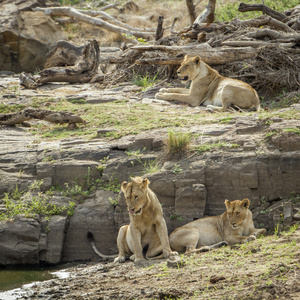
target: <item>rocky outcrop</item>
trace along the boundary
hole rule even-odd
[[[49,16],[45,16],[42,12],[35,12],[31,9],[37,6],[46,6],[45,1],[4,1],[0,3],[0,71],[12,71],[18,73],[23,71],[28,72],[33,72],[44,67],[47,52],[60,40],[65,39],[65,36],[59,27]],[[46,31],[48,35],[44,35]]]
[[[298,195],[300,188],[300,154],[293,146],[293,150],[283,152],[276,149],[277,145],[273,135],[269,145],[261,151],[253,151],[249,144],[253,136],[236,148],[206,152],[185,157],[175,161],[165,161],[158,172],[144,175],[151,181],[150,186],[157,195],[162,204],[169,232],[181,225],[204,216],[221,214],[224,210],[224,199],[232,200],[250,198],[256,227],[265,227],[270,230],[280,230],[300,220],[299,212],[300,208]],[[95,176],[99,162],[105,158],[105,166],[102,172],[102,180],[108,184],[112,180],[118,180],[118,185],[124,180],[128,180],[130,176],[143,174],[145,164],[161,156],[164,143],[167,133],[162,131],[130,137],[110,144],[100,139],[90,141],[76,140],[55,141],[36,144],[33,138],[23,130],[16,128],[1,127],[0,134],[2,142],[0,161],[1,167],[1,194],[13,189],[17,184],[21,189],[38,178],[43,180],[42,190],[46,191],[55,184],[72,183],[76,179],[78,183],[83,182],[88,174]],[[37,264],[41,262],[52,264],[70,261],[97,259],[86,237],[87,230],[93,232],[99,250],[107,254],[117,253],[116,238],[119,227],[128,223],[128,215],[124,197],[113,192],[98,189],[87,198],[83,203],[57,193],[51,197],[51,202],[62,206],[73,200],[77,203],[73,216],[69,216],[65,213],[53,216],[48,220],[42,217],[31,218],[17,217],[14,221],[0,222],[1,250],[2,254],[0,264]],[[256,120],[243,120],[243,124],[239,118],[223,127],[205,128],[211,134],[204,137],[207,141],[223,135],[232,141],[237,133],[236,140],[243,134],[247,136],[255,128],[259,127]],[[125,153],[123,150],[144,149],[138,159]]]

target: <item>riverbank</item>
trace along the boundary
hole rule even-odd
[[[183,255],[175,262],[163,260],[147,261],[138,264],[128,261],[122,264],[115,264],[111,262],[100,262],[93,265],[83,265],[68,269],[69,277],[65,279],[53,279],[32,286],[21,299],[200,299],[273,299],[277,298],[284,299],[300,299],[300,231],[297,226],[293,226],[286,232],[260,238],[250,243],[232,247],[228,246],[205,253],[199,253],[188,256]]]

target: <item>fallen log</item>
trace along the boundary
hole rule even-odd
[[[47,121],[52,123],[59,124],[68,123],[68,124],[85,123],[85,121],[80,117],[67,112],[56,112],[48,110],[28,109],[15,113],[0,114],[0,125],[5,125],[12,126],[18,124],[23,124],[27,121],[33,119],[38,119]],[[74,128],[74,124],[72,127]]]
[[[242,47],[260,47],[265,46],[276,45],[280,47],[291,47],[295,46],[295,43],[281,43],[277,41],[273,41],[269,42],[265,41],[250,41],[240,40],[232,41],[228,40],[230,41],[225,41],[221,42],[221,45],[225,46]]]
[[[257,53],[257,50],[251,47],[219,47],[211,48],[207,43],[200,44],[196,44],[192,43],[184,46],[169,46],[155,45],[149,46],[145,45],[135,46],[129,49],[132,51],[144,52],[149,51],[161,51],[167,53],[169,57],[173,57],[166,59],[172,64],[180,64],[184,55],[194,56],[199,55],[204,62],[210,65],[215,65],[224,64],[229,62],[238,61],[255,57]],[[166,60],[154,58],[149,59],[138,59],[136,62],[139,64],[167,64]],[[122,58],[122,62],[131,58],[126,56],[126,53],[123,53]],[[117,59],[113,61],[112,60],[109,62],[115,63],[119,63]]]

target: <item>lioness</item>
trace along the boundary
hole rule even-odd
[[[130,224],[122,226],[119,230],[117,240],[117,244],[119,252],[118,256],[115,258],[115,262],[124,262],[127,256],[128,257],[136,262],[144,259],[143,250],[148,244],[148,247],[145,255],[147,259],[152,258],[165,258],[178,254],[172,251],[169,244],[167,228],[163,215],[161,204],[153,191],[148,186],[150,182],[147,178],[135,177],[129,184],[125,180],[121,185],[121,189],[125,196],[130,218]],[[90,240],[93,248],[96,253],[103,258],[111,258],[112,256],[101,254],[95,247],[92,234],[88,232],[88,237]]]
[[[234,79],[221,76],[217,71],[213,69],[203,62],[199,56],[190,58],[186,55],[181,65],[177,71],[179,78],[183,80],[192,80],[191,85],[189,89],[181,88],[163,88],[154,96],[158,99],[167,100],[175,100],[189,104],[192,106],[204,105],[215,110],[225,111],[232,105],[244,109],[249,109],[253,107],[258,111],[260,110],[260,101],[257,92],[248,84],[239,80]]]
[[[207,250],[226,244],[244,243],[256,239],[256,236],[266,233],[266,229],[255,229],[252,218],[252,212],[248,209],[250,204],[250,200],[246,198],[241,201],[237,200],[231,202],[225,199],[226,210],[222,215],[203,218],[196,220],[174,230],[169,237],[171,249],[175,251],[189,253],[197,251],[204,246],[211,246],[205,249]]]

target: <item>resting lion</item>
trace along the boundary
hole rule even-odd
[[[186,55],[181,65],[177,71],[179,78],[183,80],[192,80],[190,89],[180,88],[163,88],[154,96],[158,99],[167,100],[174,100],[186,103],[195,106],[203,105],[215,110],[226,111],[231,105],[236,106],[242,109],[249,109],[253,107],[258,111],[260,110],[260,101],[257,92],[248,84],[239,80],[234,79],[221,76],[217,71],[213,69],[203,62],[199,56],[190,58]]]
[[[186,224],[174,230],[169,237],[171,249],[175,251],[189,253],[218,247],[223,245],[240,243],[244,243],[250,241],[255,240],[257,236],[265,233],[267,229],[255,229],[252,218],[252,212],[248,209],[250,204],[250,200],[246,198],[241,201],[237,200],[231,202],[225,199],[226,210],[222,215],[203,218]],[[202,247],[204,246],[210,246],[208,247]]]
[[[139,261],[144,259],[143,251],[146,246],[148,246],[145,256],[147,259],[154,258],[165,258],[178,254],[172,251],[169,244],[167,228],[160,202],[153,191],[148,186],[150,182],[148,179],[139,177],[134,177],[130,183],[124,181],[121,185],[121,189],[125,196],[130,218],[130,224],[122,226],[119,230],[117,240],[117,244],[119,252],[118,256],[103,255],[97,250],[93,241],[93,237],[91,233],[87,233],[93,248],[96,253],[103,258],[107,258],[116,257],[114,262],[124,262],[127,257],[135,261]]]

